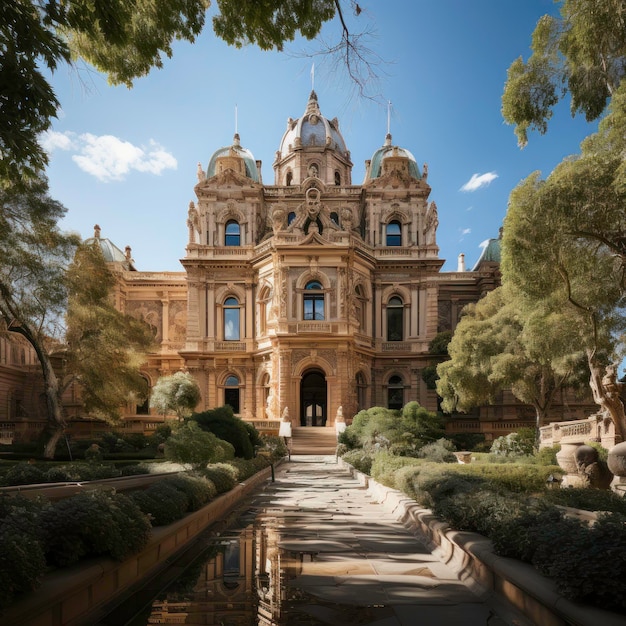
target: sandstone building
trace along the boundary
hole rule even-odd
[[[275,155],[273,185],[262,182],[261,165],[235,134],[233,143],[214,152],[205,170],[199,163],[194,201],[189,204],[187,218],[188,240],[181,272],[141,272],[136,269],[128,247],[124,253],[96,230],[92,241],[98,243],[119,278],[115,298],[118,308],[145,320],[152,326],[159,349],[150,355],[143,372],[149,384],[184,367],[199,383],[203,397],[198,411],[229,403],[238,415],[264,429],[273,429],[284,415],[296,426],[332,426],[340,408],[347,419],[363,408],[377,405],[397,408],[414,399],[430,410],[437,410],[437,394],[422,381],[422,369],[433,362],[428,345],[439,331],[454,329],[463,307],[499,284],[499,239],[493,239],[474,268],[468,272],[460,259],[458,272],[443,272],[437,244],[438,214],[435,202],[431,201],[427,165],[420,166],[407,149],[394,145],[390,134],[366,163],[365,180],[359,185],[352,182],[352,161],[337,119],[325,118],[313,91],[300,118],[290,118]],[[516,403],[510,394],[503,394],[499,404],[450,422],[451,428],[497,436],[534,422],[533,411]],[[126,424],[129,429],[150,430],[158,420],[145,406],[127,408]],[[588,407],[562,405],[556,419],[584,417]]]

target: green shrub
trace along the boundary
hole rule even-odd
[[[189,504],[189,499],[185,492],[168,483],[164,480],[153,484],[145,490],[133,492],[130,497],[143,513],[149,517],[152,526],[161,526],[170,524],[184,516],[188,510]]]
[[[191,419],[197,423],[203,430],[212,433],[218,438],[228,442],[234,447],[235,456],[240,458],[251,459],[254,455],[254,447],[248,429],[240,418],[235,417],[230,406],[225,406],[203,412],[194,414]]]
[[[47,470],[46,475],[46,482],[54,483],[57,482],[61,483],[64,482],[73,482],[74,479],[70,473],[62,466],[53,466]]]
[[[233,489],[237,483],[237,469],[227,464],[222,463],[218,464],[212,464],[201,470],[200,471],[201,475],[213,482],[219,494],[225,493]]]
[[[150,525],[147,519],[126,495],[95,490],[68,498],[54,503],[41,513],[41,526],[45,534],[45,547],[47,560],[51,565],[64,566],[72,564],[85,557],[107,555],[119,561],[141,550],[146,544],[150,536]]]
[[[484,448],[486,444],[484,435],[477,433],[456,433],[458,434],[447,435],[454,444],[457,450],[472,451],[485,449]],[[490,446],[491,445],[487,445],[487,452]]]
[[[47,482],[45,471],[35,465],[26,462],[22,462],[14,466],[7,471],[3,480],[3,484],[7,486],[44,483]]]
[[[353,466],[357,470],[365,474],[370,474],[374,456],[360,449],[347,451],[342,457],[345,462]]]
[[[217,491],[214,484],[204,477],[185,474],[177,474],[177,475],[163,479],[163,483],[172,486],[186,495],[188,502],[187,511],[195,511],[200,509],[217,495]]]
[[[94,443],[90,447],[85,450],[84,455],[85,460],[92,463],[101,463],[103,459],[103,456],[100,445]]]
[[[541,448],[535,452],[534,457],[536,462],[541,465],[548,465],[557,466],[558,462],[556,456],[561,448],[560,443],[553,446]]]
[[[396,456],[388,452],[378,452],[374,457],[371,464],[370,473],[375,480],[383,484],[392,488],[396,488],[396,475],[399,469],[408,466],[413,466],[424,463],[422,460],[411,457]]]
[[[202,467],[209,463],[228,459],[234,457],[234,451],[232,445],[220,439],[212,433],[204,430],[195,421],[190,421],[176,428],[165,444],[165,457],[169,460],[191,465],[197,468]]]
[[[418,456],[432,462],[445,463],[456,463],[457,461],[455,454],[454,456],[455,447],[453,443],[445,438],[441,438],[436,441],[422,447],[418,452]]]
[[[275,462],[288,455],[288,450],[283,438],[273,435],[267,435],[263,434],[261,438],[262,444],[262,450],[267,451],[271,462]]]
[[[501,436],[494,440],[490,451],[497,456],[525,456],[534,455],[536,448],[536,429],[532,428],[521,428],[516,432],[511,433],[505,436]]]
[[[39,515],[47,503],[24,498],[18,495],[13,497],[6,496],[0,497],[0,608],[7,606],[19,594],[36,589],[40,579],[46,570],[46,565],[43,544],[43,539],[39,523]]]
[[[546,491],[544,498],[550,502],[559,505],[590,511],[599,511],[620,513],[626,516],[626,499],[617,495],[612,491],[596,489],[582,488],[568,488],[566,489],[555,489]]]
[[[150,466],[146,464],[142,463],[135,463],[133,464],[125,465],[120,468],[121,474],[123,476],[134,476],[139,475],[150,474]]]

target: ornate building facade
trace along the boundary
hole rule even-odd
[[[493,239],[474,268],[468,272],[461,258],[457,272],[443,272],[437,244],[438,214],[428,181],[428,165],[419,166],[410,151],[393,144],[390,134],[367,162],[363,184],[353,184],[351,155],[340,132],[338,120],[325,118],[312,91],[302,117],[289,120],[273,162],[274,184],[267,185],[262,182],[261,166],[235,135],[233,144],[215,151],[205,170],[199,163],[194,201],[188,205],[188,241],[181,272],[139,272],[135,267],[128,247],[124,253],[96,230],[93,241],[98,242],[119,279],[114,299],[120,309],[144,319],[152,326],[159,350],[150,355],[143,371],[150,387],[160,377],[185,368],[197,379],[203,396],[198,411],[229,403],[238,415],[264,430],[277,428],[279,419],[288,418],[294,426],[332,426],[340,410],[348,419],[358,411],[375,405],[399,408],[413,399],[430,410],[437,410],[437,396],[422,379],[421,371],[433,362],[428,345],[439,331],[454,329],[464,306],[499,285],[499,239]],[[533,413],[505,393],[498,406],[478,410],[461,430],[499,435],[534,422]],[[156,418],[144,407],[127,406],[126,427],[148,431]],[[556,419],[584,417],[568,410]]]

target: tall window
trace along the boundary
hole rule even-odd
[[[399,221],[393,220],[387,224],[386,229],[386,246],[401,246],[402,242],[401,225]]]
[[[404,402],[404,387],[402,379],[400,376],[395,375],[390,378],[388,384],[388,409],[402,409]]]
[[[310,281],[306,284],[303,299],[303,316],[304,320],[324,320],[324,298],[323,287],[319,281]]]
[[[296,218],[296,213],[294,212],[289,212],[288,215],[288,225],[290,225],[293,223]]]
[[[240,341],[240,307],[237,299],[233,297],[230,297],[225,300],[223,308],[224,335],[224,339],[228,341]]]
[[[359,411],[367,408],[367,383],[364,375],[362,372],[358,372],[356,376],[357,397],[358,409]]]
[[[387,341],[403,341],[404,311],[404,305],[402,299],[397,296],[392,296],[387,303]]]
[[[366,299],[361,285],[356,285],[355,290],[355,309],[354,313],[358,321],[361,332],[365,332],[366,328]]]
[[[239,223],[235,220],[230,220],[226,223],[225,230],[225,246],[240,246],[241,242],[241,232]]]
[[[136,414],[141,415],[149,415],[150,413],[149,399],[149,394],[150,388],[148,379],[144,376],[141,376],[145,386],[145,399],[142,404],[136,404]]]
[[[224,404],[229,405],[232,407],[234,413],[237,414],[240,412],[240,399],[239,378],[234,375],[229,375],[226,379],[225,383]]]

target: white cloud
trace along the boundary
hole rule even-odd
[[[62,133],[54,131],[46,131],[40,135],[40,141],[42,146],[46,152],[51,153],[54,149],[68,150],[75,148],[74,141],[74,133],[68,132]]]
[[[471,233],[471,228],[466,228],[461,231],[462,236],[463,236],[467,235]]]
[[[494,172],[488,172],[484,174],[473,174],[469,181],[463,185],[460,189],[461,191],[472,192],[477,190],[482,187],[487,186],[494,180],[499,176]]]
[[[51,152],[55,149],[70,150],[75,153],[71,158],[82,170],[104,182],[123,180],[132,170],[159,175],[166,169],[177,169],[177,161],[174,156],[153,140],[149,141],[148,147],[140,147],[111,135],[96,136],[90,133],[86,133],[79,136],[71,132],[60,133],[52,131],[43,134],[41,138],[42,145],[47,152]]]

